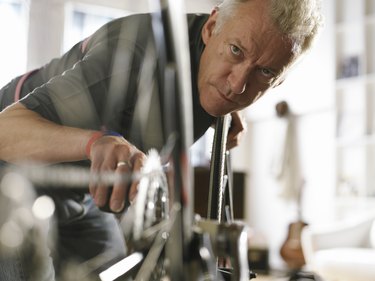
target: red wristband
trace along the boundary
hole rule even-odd
[[[89,140],[86,145],[85,150],[86,155],[88,159],[90,159],[91,147],[94,142],[98,139],[103,136],[114,136],[123,137],[121,134],[114,131],[108,130],[104,131],[100,131],[94,132]]]
[[[100,131],[96,131],[98,132],[93,133],[86,145],[85,150],[86,155],[88,159],[90,159],[91,147],[94,142],[98,139],[104,135],[104,133]]]

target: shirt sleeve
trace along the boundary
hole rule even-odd
[[[132,71],[136,73],[143,50],[130,36],[128,32],[123,32],[121,22],[117,21],[116,23],[102,28],[94,34],[87,45],[87,49],[79,60],[60,74],[53,76],[40,86],[35,89],[20,101],[29,108],[36,111],[46,118],[63,125],[92,129],[98,129],[114,117],[108,116],[116,113],[110,106],[116,105],[117,114],[124,109],[117,105],[124,105],[130,87],[129,83],[134,83],[134,79],[131,79]],[[53,64],[44,67],[54,67],[63,61],[55,60]]]
[[[130,71],[134,66],[133,60],[134,48],[128,41],[116,38],[96,43],[89,48],[86,54],[71,67],[67,69],[61,74],[54,76],[45,83],[35,89],[20,101],[29,108],[36,111],[44,117],[60,124],[76,127],[92,129],[98,129],[111,118],[103,115],[108,114],[106,107],[112,104],[124,103],[124,98],[127,92],[128,86],[126,81],[129,79]]]

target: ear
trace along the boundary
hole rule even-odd
[[[216,24],[217,15],[219,10],[218,11],[218,7],[215,7],[212,11],[208,19],[204,25],[202,29],[202,39],[205,44],[207,44],[208,41],[212,35],[214,28]]]

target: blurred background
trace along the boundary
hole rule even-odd
[[[269,263],[272,268],[282,268],[285,264],[279,253],[280,248],[286,238],[289,224],[299,219],[311,224],[327,223],[375,210],[375,53],[375,0],[334,0],[322,2],[325,16],[325,27],[312,52],[291,71],[286,81],[244,112],[248,126],[248,132],[242,144],[232,152],[232,165],[239,179],[234,191],[236,199],[235,205],[239,206],[236,217],[244,219],[257,234],[259,242],[269,250]],[[148,12],[148,1],[109,0],[0,0],[0,86],[4,85],[12,78],[44,64],[54,57],[58,56],[109,20],[132,13]],[[210,156],[212,131],[207,133],[192,149],[192,162],[198,168],[207,168]],[[211,8],[221,2],[212,0],[186,0],[187,12],[210,12]],[[287,103],[290,113],[281,117],[276,114],[276,105],[283,101]]]

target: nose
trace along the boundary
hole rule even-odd
[[[248,70],[245,69],[241,67],[234,67],[229,75],[227,80],[230,88],[231,92],[235,94],[243,94],[246,90],[248,79]]]

